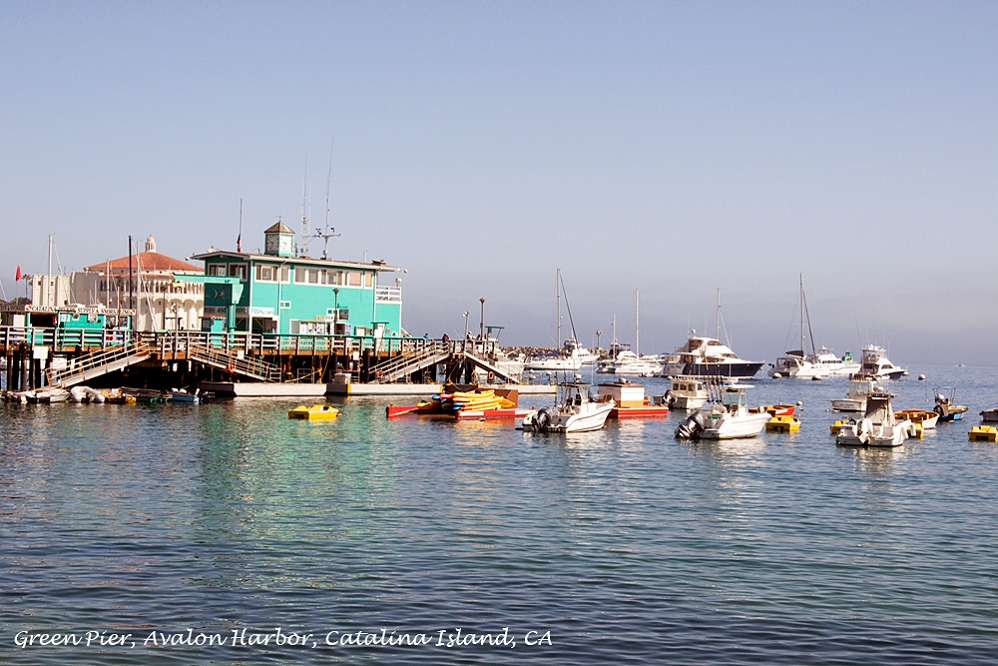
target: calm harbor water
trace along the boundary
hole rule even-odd
[[[249,400],[193,406],[3,405],[0,433],[0,662],[11,664],[375,663],[723,664],[993,663],[998,643],[998,445],[967,442],[967,431],[981,409],[998,406],[998,370],[994,369],[925,367],[889,387],[899,395],[894,407],[931,407],[931,387],[957,386],[956,401],[971,407],[965,422],[945,425],[896,450],[838,449],[828,433],[830,399],[846,395],[847,379],[814,382],[755,380],[750,403],[803,402],[801,433],[721,443],[686,443],[672,438],[680,413],[665,420],[612,424],[600,432],[556,437],[521,433],[509,423],[451,422],[414,418],[384,419],[385,400],[349,399],[333,424],[286,420],[287,401]],[[383,631],[387,637],[426,634],[428,645],[341,645],[341,638]],[[77,635],[81,645],[17,647],[21,633]],[[507,645],[446,644],[456,630],[496,638],[508,627]],[[226,645],[152,645],[151,634],[178,642],[217,635]],[[232,644],[233,631],[271,636],[267,645]],[[132,635],[124,645],[99,645],[101,632]],[[650,393],[665,392],[663,380],[644,380]],[[312,634],[305,646],[287,645],[300,634]]]

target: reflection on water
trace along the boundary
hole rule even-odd
[[[298,402],[254,400],[191,406],[4,406],[0,427],[0,620],[6,628],[61,629],[92,626],[173,630],[240,625],[437,631],[444,627],[552,629],[557,645],[549,651],[366,651],[359,660],[380,663],[662,663],[739,663],[988,662],[998,642],[998,584],[990,573],[998,552],[998,505],[991,501],[998,474],[998,447],[966,441],[966,427],[951,427],[893,450],[837,448],[827,429],[836,416],[821,410],[847,386],[830,382],[758,382],[753,403],[805,401],[801,433],[719,442],[683,442],[672,437],[681,413],[664,420],[611,423],[604,430],[565,436],[518,432],[512,422],[385,418],[386,400],[340,399],[341,417],[329,423],[290,421],[285,413]],[[4,652],[5,664],[280,662],[301,661],[302,655],[273,651],[242,655],[166,650],[158,652]],[[316,661],[356,661],[358,655],[323,652]]]

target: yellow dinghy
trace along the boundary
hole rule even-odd
[[[319,420],[331,420],[337,417],[339,410],[327,404],[318,404],[310,406],[300,406],[288,411],[288,419]]]

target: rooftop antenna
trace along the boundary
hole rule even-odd
[[[303,183],[302,212],[301,225],[302,247],[301,256],[307,256],[308,233],[309,227],[307,204],[306,205],[308,192],[307,183],[307,155],[305,161],[305,169]]]
[[[329,228],[330,199],[330,190],[333,150],[335,136],[331,140],[329,170],[327,176],[326,208],[325,213],[325,230],[322,232],[317,228],[314,236],[318,238],[322,238],[324,242],[322,258],[328,260],[328,242],[329,238],[341,236],[335,232],[335,228]]]

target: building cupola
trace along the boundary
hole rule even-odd
[[[265,254],[274,256],[293,257],[295,252],[294,233],[289,227],[279,221],[265,231]]]

